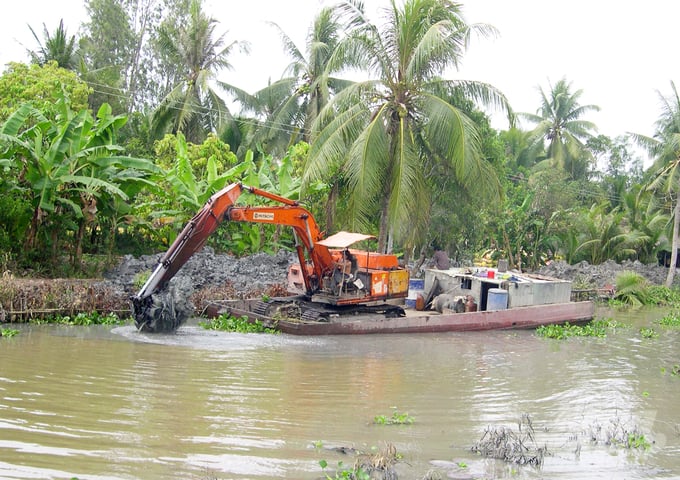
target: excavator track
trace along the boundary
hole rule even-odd
[[[328,322],[335,317],[349,317],[359,315],[381,315],[387,318],[405,317],[405,311],[401,306],[388,304],[368,305],[354,305],[336,306],[309,301],[301,296],[297,297],[277,297],[264,301],[260,301],[254,306],[253,311],[257,315],[274,319],[281,318],[293,319],[308,322]]]

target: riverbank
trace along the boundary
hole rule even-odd
[[[563,261],[553,262],[539,269],[536,273],[574,282],[574,288],[605,288],[615,285],[617,275],[622,272],[627,271],[635,272],[641,275],[654,285],[664,285],[668,274],[668,268],[655,264],[643,264],[638,261],[624,261],[619,263],[610,260],[598,265],[592,265],[585,261],[572,265]],[[676,274],[673,285],[680,288],[680,275]]]
[[[115,313],[121,316],[128,316],[130,307],[129,298],[137,292],[148,275],[158,263],[162,254],[137,257],[125,256],[100,279],[51,279],[17,278],[8,273],[4,274],[0,286],[0,322],[19,322],[50,315],[71,315],[81,312]],[[286,275],[289,264],[296,261],[295,255],[289,252],[281,251],[274,255],[261,253],[246,257],[238,258],[231,255],[215,253],[211,248],[207,247],[190,258],[170,283],[179,285],[184,297],[200,310],[208,300],[255,297],[261,295],[277,296],[285,294]],[[599,265],[591,265],[586,262],[570,265],[564,262],[554,262],[535,272],[543,275],[572,281],[575,289],[606,289],[615,285],[617,275],[623,271],[634,271],[645,277],[651,284],[664,285],[668,269],[657,265],[645,265],[638,262],[624,262],[620,264],[609,261]],[[680,278],[676,277],[675,286],[680,285]]]

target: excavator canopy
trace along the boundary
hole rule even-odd
[[[370,239],[376,239],[376,236],[370,235],[341,231],[337,233],[317,242],[317,243],[325,246],[329,248],[345,248],[360,241]]]

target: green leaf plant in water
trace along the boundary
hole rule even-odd
[[[251,321],[246,316],[236,317],[227,314],[223,314],[218,317],[204,322],[199,322],[199,325],[208,330],[216,330],[232,332],[247,333],[279,333],[274,329],[265,327],[259,320]]]
[[[609,319],[599,319],[590,322],[584,325],[574,325],[567,323],[560,325],[546,325],[538,327],[535,332],[537,336],[562,340],[571,337],[597,337],[602,338],[606,337],[608,331],[614,329],[623,327],[622,323]]]
[[[14,329],[6,329],[2,328],[1,330],[0,328],[0,337],[5,337],[7,338],[12,337],[19,334],[19,331]]]

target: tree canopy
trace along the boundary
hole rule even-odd
[[[490,84],[458,78],[471,41],[483,41],[497,34],[491,25],[467,23],[463,5],[450,0],[410,0],[389,3],[378,23],[368,16],[361,1],[347,0],[318,11],[301,45],[274,23],[290,65],[282,72],[273,72],[269,86],[253,92],[227,82],[235,52],[247,52],[247,39],[226,40],[228,29],[208,14],[201,0],[84,0],[89,19],[71,36],[63,22],[52,32],[43,24],[42,37],[31,28],[38,47],[29,54],[30,65],[10,64],[0,78],[0,246],[19,262],[49,261],[51,252],[67,251],[74,269],[85,252],[147,252],[165,246],[201,203],[226,182],[240,181],[304,202],[330,234],[342,229],[378,234],[381,251],[394,251],[416,270],[435,243],[445,248],[456,265],[508,259],[511,268],[533,269],[551,260],[602,262],[608,259],[651,261],[677,251],[680,189],[678,185],[678,95],[675,89],[663,101],[655,136],[600,136],[588,116],[599,107],[580,103],[584,92],[564,77],[538,92],[536,113],[522,115],[533,127],[520,128],[504,94]],[[292,246],[295,238],[275,227],[259,225],[228,226],[211,241],[215,247],[238,254]],[[648,148],[656,163],[645,172],[631,139]],[[508,114],[508,129],[499,131],[491,127],[491,108]]]

